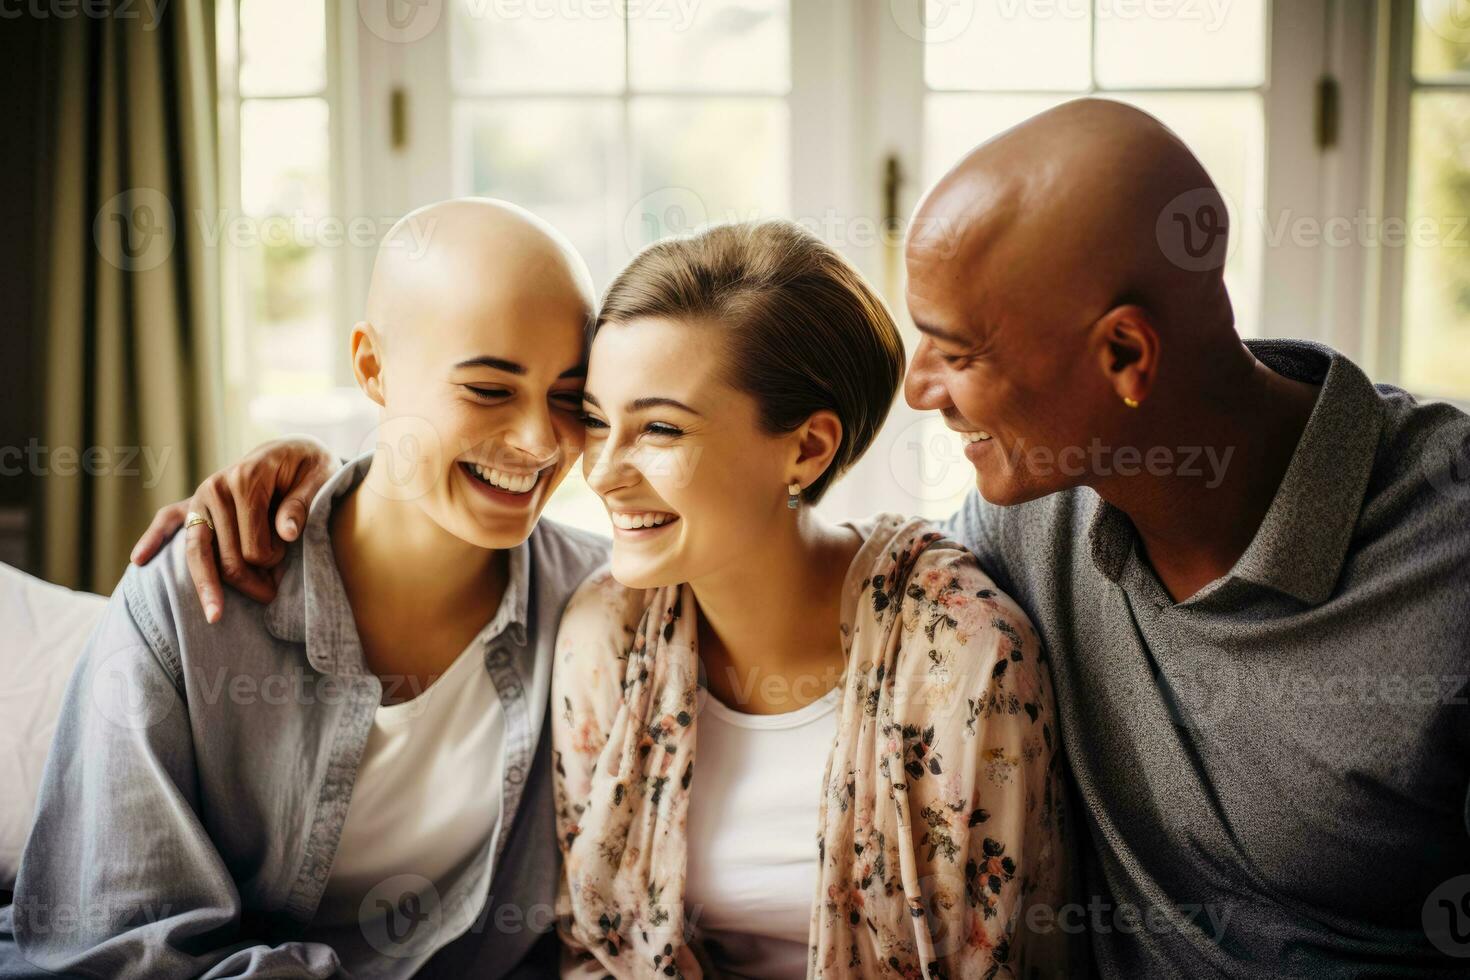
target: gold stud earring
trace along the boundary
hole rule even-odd
[[[788,509],[796,509],[798,505],[798,500],[801,489],[799,483],[792,481],[788,487],[788,499],[787,503]]]
[[[1125,396],[1122,400],[1127,407],[1131,408],[1135,408],[1139,407],[1139,402],[1129,397]]]

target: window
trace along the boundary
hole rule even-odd
[[[234,0],[239,13],[220,14],[226,209],[240,218],[226,255],[227,376],[245,422],[232,445],[238,451],[277,431],[311,430],[345,454],[357,451],[374,413],[350,384],[345,333],[360,313],[375,240],[334,248],[317,223],[366,221],[378,234],[409,208],[457,194],[499,195],[531,208],[565,231],[587,259],[599,290],[642,245],[711,222],[779,214],[798,218],[841,250],[881,289],[903,322],[902,256],[889,222],[907,215],[924,188],[972,146],[1042,108],[1088,93],[1121,99],[1156,114],[1192,146],[1227,198],[1234,232],[1225,272],[1242,334],[1318,338],[1415,392],[1470,398],[1470,227],[1470,157],[1470,25],[1454,0],[1376,5],[1377,18],[1351,3],[1248,0],[986,0],[799,0],[446,0],[389,6],[305,0]],[[947,429],[898,405],[868,457],[823,502],[830,515],[845,517],[886,507],[942,517],[972,485],[973,474]],[[574,474],[549,513],[586,526],[605,529],[603,510]],[[1364,213],[1401,216],[1398,248],[1385,227],[1379,241],[1326,242],[1327,234]],[[1341,140],[1321,140],[1323,76],[1339,79]]]
[[[456,0],[452,27],[454,192],[504,197],[534,210],[567,233],[589,263],[599,289],[641,247],[669,234],[690,231],[707,222],[789,213],[789,156],[790,24],[786,0],[707,0],[697,3],[515,5]]]
[[[1470,37],[1470,23],[1461,4],[1436,0],[1418,0],[1411,36],[1412,55],[1408,75],[1408,126],[1404,220],[1400,229],[1383,228],[1384,244],[1402,245],[1392,250],[1403,263],[1401,313],[1397,355],[1399,382],[1416,393],[1470,399],[1470,199]]]
[[[346,359],[339,325],[345,306],[338,238],[345,234],[334,171],[337,161],[328,37],[329,9],[322,0],[243,0],[219,5],[219,31],[222,212],[199,217],[207,238],[217,243],[223,266],[226,388],[230,404],[228,445],[236,451],[282,432],[311,428],[323,415],[323,400],[341,380]]]

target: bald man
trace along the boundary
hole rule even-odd
[[[273,599],[267,606],[237,592],[196,595],[189,569],[220,540],[239,546],[232,493],[246,493],[246,482],[212,484],[194,501],[189,526],[147,564],[128,569],[69,686],[11,908],[0,914],[0,974],[114,977],[541,977],[555,972],[554,904],[558,877],[546,721],[554,631],[570,592],[607,557],[607,541],[537,518],[582,447],[581,394],[593,297],[587,270],[565,239],[539,219],[508,204],[473,200],[448,202],[410,214],[385,237],[374,270],[365,319],[351,331],[353,373],[380,415],[370,453],[333,473],[308,507],[285,514],[295,540],[252,585]]]
[[[1470,951],[1470,838],[1467,834],[1470,730],[1470,418],[1446,404],[1421,405],[1318,343],[1240,340],[1221,273],[1229,234],[1220,195],[1188,148],[1151,116],[1116,103],[1083,99],[1042,114],[980,146],[944,176],[919,205],[907,245],[908,305],[922,337],[905,385],[911,407],[937,411],[962,436],[978,485],[953,523],[954,532],[1032,616],[1052,655],[1064,742],[1085,818],[1085,899],[1059,916],[1059,928],[1088,927],[1099,972],[1108,977],[1467,975]]]

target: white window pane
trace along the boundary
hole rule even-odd
[[[587,261],[599,291],[605,286],[616,262],[621,260],[623,250],[611,247],[620,233],[624,194],[616,176],[620,171],[616,163],[619,104],[612,99],[537,100],[461,104],[456,111],[457,193],[499,197],[532,210],[567,235]]]
[[[1456,93],[1420,93],[1412,101],[1408,219],[1402,228],[1382,228],[1382,244],[1405,252],[1405,292],[1402,319],[1401,373],[1404,386],[1421,394],[1470,397],[1470,233],[1466,226],[1470,207],[1470,96]]]
[[[1264,225],[1264,112],[1260,97],[1253,93],[1185,94],[1112,94],[1108,97],[1133,104],[1161,120],[1191,148],[1225,198],[1229,216],[1230,242],[1224,277],[1234,308],[1238,331],[1244,336],[1259,336],[1259,279],[1266,229]]]
[[[1254,86],[1264,83],[1266,42],[1265,0],[1234,0],[1221,4],[1176,0],[1142,3],[1114,2],[1100,4],[1097,15],[1096,64],[1098,85],[1107,88],[1211,87]]]
[[[348,358],[332,325],[330,298],[335,294],[332,256],[322,247],[291,242],[283,244],[261,238],[240,249],[241,269],[247,307],[246,314],[247,344],[252,353],[254,391],[257,396],[284,396],[324,390],[333,384],[335,364]]]
[[[330,219],[328,109],[322,99],[247,101],[241,107],[240,149],[242,214],[213,231],[238,249],[245,303],[245,345],[251,362],[252,395],[279,396],[324,389],[332,383],[335,365],[344,355],[332,326],[331,299],[334,295],[334,255],[320,243],[324,217]]]
[[[1019,0],[957,4],[954,0],[914,0],[925,5],[925,74],[928,85],[933,89],[1085,91],[1090,83],[1090,11],[1086,2],[1034,3]]]
[[[243,96],[268,95],[316,94],[324,90],[326,83],[324,14],[322,0],[242,0],[239,8],[240,28],[240,91]]]
[[[453,47],[452,59],[455,82],[460,90],[514,92],[575,92],[608,93],[620,91],[624,82],[624,26],[618,3],[512,3],[489,0],[454,0]]]
[[[790,88],[790,20],[787,0],[705,0],[694,4],[656,3],[629,7],[630,78],[634,90],[674,91],[678,90],[763,92],[784,93]]]
[[[627,215],[625,239],[631,251],[668,234],[686,233],[704,224],[786,215],[789,210],[789,114],[784,99],[706,99],[649,97],[632,101],[636,185],[640,196]]]
[[[1070,100],[1072,96],[960,93],[927,95],[925,103],[924,146],[924,181],[926,186],[933,184],[974,147],[1035,114]]]
[[[1416,13],[1414,36],[1414,74],[1423,79],[1439,79],[1470,74],[1470,14],[1463,0],[1418,0]]]
[[[240,155],[241,161],[241,204],[246,214],[257,217],[300,212],[310,216],[323,216],[330,210],[328,106],[322,98],[245,101],[241,107]]]

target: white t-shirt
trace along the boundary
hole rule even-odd
[[[369,902],[368,915],[376,915],[375,887],[404,874],[428,880],[442,897],[482,850],[502,819],[502,782],[504,719],[497,691],[484,663],[484,636],[478,636],[424,692],[408,701],[379,706],[363,753],[332,870],[314,922],[323,925],[356,925],[364,902]],[[395,896],[412,885],[411,879],[400,879],[391,890]]]
[[[791,712],[774,715],[737,713],[704,690],[697,723],[696,763],[690,794],[685,912],[724,976],[757,980],[800,980],[806,976],[811,909],[818,878],[817,829],[822,782],[836,735],[841,684],[820,699]]]

